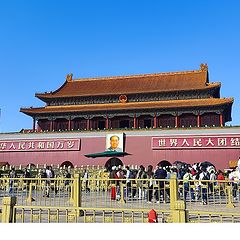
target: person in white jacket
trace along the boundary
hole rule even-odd
[[[203,205],[206,205],[207,203],[207,193],[209,181],[209,173],[208,173],[206,168],[203,168],[202,171],[199,176],[200,183],[201,187],[202,201]]]
[[[232,172],[229,174],[229,180],[231,181],[232,187],[232,191],[234,199],[234,200],[238,200],[237,193],[239,183],[240,177],[239,169],[237,166],[236,169]]]

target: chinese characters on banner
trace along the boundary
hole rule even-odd
[[[67,151],[80,150],[80,139],[48,139],[44,140],[14,140],[8,141],[10,140],[4,141],[0,141],[0,152],[3,152],[22,151]]]
[[[183,149],[206,148],[204,149],[211,148],[240,148],[240,135],[236,136],[206,136],[184,137],[180,137],[176,136],[172,137],[152,137],[152,149]]]

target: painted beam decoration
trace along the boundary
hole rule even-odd
[[[227,136],[223,135],[221,136],[203,136],[185,137],[181,136],[165,137],[152,137],[152,149],[194,149],[223,148],[240,148],[240,135],[232,136]]]
[[[22,140],[14,140],[0,141],[0,152],[21,152],[28,151],[26,152],[33,151],[73,151],[80,150],[80,139],[59,139],[29,140],[24,140],[20,139]]]

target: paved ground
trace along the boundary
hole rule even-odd
[[[58,218],[57,215],[57,210],[50,210],[45,209],[39,210],[39,206],[53,207],[72,207],[73,203],[70,192],[60,191],[56,193],[51,191],[49,197],[45,197],[42,192],[33,191],[31,200],[29,197],[29,192],[25,191],[20,192],[14,192],[11,194],[17,196],[17,206],[25,206],[24,222],[85,222],[131,222],[134,217],[134,222],[139,222],[146,221],[148,212],[152,209],[160,212],[163,211],[162,215],[159,215],[159,222],[165,222],[169,215],[170,205],[169,201],[165,202],[162,200],[158,203],[154,200],[150,203],[144,199],[130,198],[125,198],[124,201],[111,200],[110,195],[110,191],[102,192],[82,192],[82,208],[107,209],[114,209],[114,213],[111,211],[105,211],[104,215],[102,210],[97,211],[89,210],[84,213],[85,217],[81,216],[76,219],[73,215],[68,213],[73,211],[71,210],[67,210],[63,211],[62,208],[58,211]],[[213,196],[209,196],[208,203],[207,205],[203,205],[201,200],[191,202],[188,198],[186,202],[186,209],[190,211],[190,213],[194,211],[199,212],[219,212],[232,213],[235,215],[234,222],[239,222],[240,216],[240,205],[238,200],[236,200],[232,203],[236,206],[232,208],[227,205],[227,200],[226,196],[220,196],[217,195]],[[232,222],[234,217],[230,216],[226,216],[222,218],[217,214],[211,216],[212,221],[219,222],[219,221]],[[17,209],[17,222],[22,222],[23,220],[21,216],[23,209]],[[191,221],[198,221],[200,217],[196,214],[191,214]],[[201,221],[209,221],[209,215],[205,214],[206,215],[201,214]],[[0,190],[0,202],[4,196],[10,195],[7,193]],[[37,210],[32,210],[26,206],[35,206]],[[135,212],[135,209],[142,210],[142,212]],[[125,209],[125,213],[121,213],[121,209]],[[31,220],[30,213],[32,213],[32,218]]]

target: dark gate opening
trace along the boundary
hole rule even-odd
[[[121,120],[119,126],[121,128],[129,128],[129,120]]]
[[[59,166],[61,167],[65,166],[66,168],[70,167],[73,168],[74,167],[72,163],[69,161],[65,161]]]
[[[144,128],[148,127],[146,128],[148,128],[152,127],[152,123],[151,119],[145,119],[144,122]]]
[[[118,158],[115,157],[111,158],[105,163],[105,168],[109,171],[111,170],[113,166],[119,166],[119,165],[123,166],[123,162]]]
[[[171,166],[173,165],[169,162],[170,161],[164,160],[161,161],[157,164],[162,167]]]
[[[105,121],[100,120],[99,122],[98,120],[98,127],[101,131],[102,130],[105,128]]]
[[[32,168],[36,168],[36,165],[32,163],[29,163],[26,167]]]

